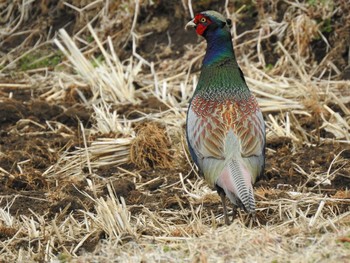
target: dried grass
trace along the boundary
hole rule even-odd
[[[168,138],[167,139],[166,131],[154,123],[147,123],[137,128],[137,132],[136,136],[131,145],[130,152],[130,161],[135,164],[141,168],[146,169],[159,167],[162,168],[169,168],[173,165],[172,160],[171,148],[171,144]]]

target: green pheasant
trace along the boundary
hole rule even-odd
[[[216,189],[222,200],[226,225],[229,221],[225,200],[225,195],[235,205],[250,213],[255,213],[255,202],[252,183],[263,173],[265,160],[265,126],[262,114],[256,99],[249,89],[245,81],[244,76],[236,61],[230,31],[230,20],[226,20],[222,15],[214,11],[205,11],[196,15],[185,27],[195,27],[197,34],[205,38],[207,42],[207,47],[197,87],[190,102],[187,115],[187,141],[192,158],[200,170],[208,184]]]

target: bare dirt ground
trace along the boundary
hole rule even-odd
[[[255,184],[258,224],[246,227],[246,214],[242,211],[231,226],[224,226],[220,199],[198,176],[189,159],[184,138],[185,112],[197,76],[205,46],[192,32],[184,32],[184,24],[191,17],[189,8],[180,1],[169,4],[143,2],[139,5],[117,1],[108,5],[97,3],[88,8],[84,1],[39,1],[24,7],[17,2],[5,1],[0,4],[1,10],[8,17],[2,23],[0,52],[2,56],[0,71],[0,262],[215,262],[288,262],[306,262],[301,255],[305,255],[308,262],[346,262],[350,257],[350,192],[350,87],[349,76],[350,25],[349,8],[345,2],[306,1],[302,3],[273,0],[259,3],[247,1],[227,5],[235,22],[234,34],[237,56],[250,86],[257,95],[267,124],[266,174]],[[89,20],[107,50],[113,54],[106,41],[108,35],[121,62],[121,73],[124,85],[134,89],[131,97],[109,90],[103,93],[104,86],[88,79],[67,55],[76,59],[72,50],[65,54],[51,40],[60,28],[65,28],[94,69],[99,69],[99,63],[109,65],[105,54],[98,48],[93,34],[85,26]],[[225,1],[200,1],[192,6],[195,11],[214,9],[224,12]],[[137,61],[144,62],[136,73],[129,68],[137,68]],[[106,76],[102,70],[95,76]],[[244,249],[240,241],[249,243]]]

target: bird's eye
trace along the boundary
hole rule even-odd
[[[206,18],[202,17],[200,20],[201,23],[205,23],[206,22]]]

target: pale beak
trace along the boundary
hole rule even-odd
[[[185,30],[188,30],[189,27],[191,27],[195,28],[197,26],[194,22],[194,20],[192,20],[188,22],[185,27]]]

